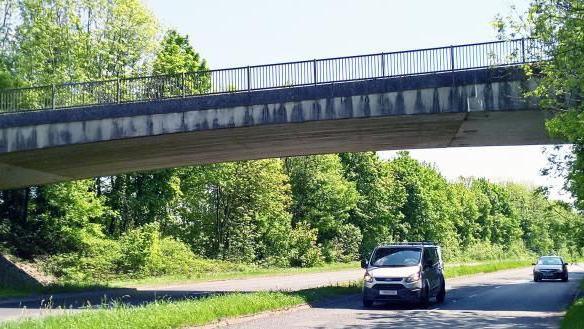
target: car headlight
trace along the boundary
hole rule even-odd
[[[405,282],[411,283],[416,282],[420,280],[420,272],[417,272],[409,276],[405,279]]]
[[[364,281],[368,283],[372,283],[373,282],[373,278],[369,273],[365,273],[364,277]]]

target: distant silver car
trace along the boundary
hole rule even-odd
[[[562,258],[558,256],[543,256],[538,259],[537,263],[533,263],[534,267],[533,272],[534,281],[537,282],[544,280],[553,279],[560,279],[565,282],[568,281],[568,271],[567,267],[568,263],[564,262]]]

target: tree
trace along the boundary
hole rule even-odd
[[[199,54],[195,51],[190,43],[188,36],[184,36],[173,30],[166,31],[166,33],[161,43],[155,59],[153,63],[153,74],[173,74],[191,72],[204,71],[208,70],[208,68],[205,60],[201,58]]]
[[[412,240],[417,241],[436,241],[455,249],[458,245],[455,226],[450,218],[453,211],[448,200],[448,183],[434,168],[423,164],[411,158],[407,152],[399,152],[398,157],[389,162],[393,178],[398,185],[405,190],[405,200],[398,208],[403,215],[403,219],[397,229],[396,237],[398,241]]]
[[[277,158],[268,160],[246,161],[231,163],[195,166],[181,170],[182,189],[184,197],[180,207],[181,222],[176,226],[175,234],[192,246],[197,253],[210,257],[250,262],[261,261],[287,262],[288,237],[291,229],[291,217],[288,211],[290,200],[290,186],[281,161]]]
[[[116,211],[118,216],[110,219],[107,226],[110,233],[118,235],[129,229],[149,223],[159,223],[162,232],[166,233],[167,227],[178,219],[175,209],[181,199],[180,181],[185,172],[180,173],[178,169],[166,169],[144,173],[131,173],[98,180],[98,184],[110,184],[110,186],[102,186],[101,190],[106,191],[109,205]],[[187,37],[183,36],[171,29],[165,35],[159,46],[152,64],[153,74],[173,74],[206,70],[206,64],[194,50]],[[153,94],[168,93],[175,95],[181,95],[182,82],[170,85],[166,83],[159,84],[156,79],[149,86]],[[188,84],[190,87],[189,94],[207,88],[202,84]],[[141,21],[149,21],[143,12],[144,17]],[[139,40],[144,38],[135,37]],[[202,77],[198,77],[199,82]]]
[[[8,207],[1,218],[7,221],[7,230],[2,233],[2,239],[15,254],[26,258],[30,258],[37,255],[52,254],[79,249],[84,235],[93,234],[95,230],[99,230],[99,219],[108,211],[103,202],[102,198],[98,197],[92,189],[92,182],[88,180],[77,181],[21,190],[23,193],[9,193],[11,197],[19,196],[23,199],[16,201],[5,197],[3,206]],[[22,214],[10,209],[13,204],[23,204]]]
[[[100,0],[96,1],[50,0],[18,0],[20,10],[19,15],[20,24],[16,27],[14,49],[14,72],[28,84],[35,85],[104,78],[102,77],[122,76],[145,71],[146,62],[155,51],[158,26],[154,17],[139,0]]]
[[[584,104],[581,99],[584,92],[584,63],[582,59],[584,54],[584,34],[580,33],[584,26],[584,3],[579,0],[533,0],[527,12],[517,17],[497,18],[495,25],[502,37],[521,35],[533,38],[542,46],[528,49],[531,56],[538,57],[545,60],[533,65],[526,66],[526,73],[530,76],[538,77],[538,86],[530,95],[539,97],[541,106],[546,110],[551,112],[553,116],[546,124],[548,130],[553,136],[573,144],[573,157],[564,158],[556,156],[552,158],[551,166],[565,175],[566,179],[566,187],[576,199],[576,206],[582,210],[584,206],[584,126],[582,122],[584,118]]]
[[[402,186],[395,183],[388,164],[380,159],[374,152],[365,152],[363,153],[343,153],[339,155],[343,166],[344,177],[355,184],[359,197],[356,207],[350,210],[350,215],[348,222],[358,227],[362,233],[363,238],[360,253],[364,258],[379,244],[386,241],[396,241],[398,229],[404,215],[398,210],[399,206],[405,202],[405,191]]]
[[[295,224],[305,222],[311,227],[318,229],[318,242],[322,243],[329,241],[335,237],[341,226],[348,223],[350,211],[354,209],[358,200],[358,195],[354,183],[347,181],[343,175],[343,169],[339,157],[335,155],[317,155],[313,156],[285,158],[285,168],[291,183],[293,199],[292,204],[293,220]]]

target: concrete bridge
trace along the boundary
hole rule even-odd
[[[473,146],[547,144],[552,142],[545,133],[544,113],[538,109],[536,100],[523,98],[523,92],[536,84],[525,78],[519,65],[535,60],[537,45],[529,40],[509,41],[330,59],[191,73],[170,76],[135,78],[0,91],[0,186],[0,190],[119,173],[216,162],[311,154],[352,151]]]

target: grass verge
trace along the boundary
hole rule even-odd
[[[571,305],[561,323],[561,329],[584,329],[584,296],[578,299]],[[584,279],[580,286],[581,291],[584,291]]]
[[[221,319],[255,314],[266,311],[284,309],[323,299],[345,294],[356,293],[361,289],[357,282],[347,285],[309,289],[296,292],[272,292],[240,293],[214,296],[199,299],[176,302],[158,302],[138,307],[119,306],[112,309],[103,309],[74,314],[68,314],[33,320],[25,320],[0,324],[0,329],[27,329],[38,328],[49,329],[74,328],[78,329],[111,328],[153,329],[158,328],[180,328],[207,324],[215,322]]]
[[[519,268],[526,267],[531,265],[532,261],[524,260],[503,260],[499,261],[491,262],[469,265],[459,265],[450,267],[446,263],[445,270],[445,278],[451,278],[469,275],[484,273],[489,273],[498,271],[502,270]]]

